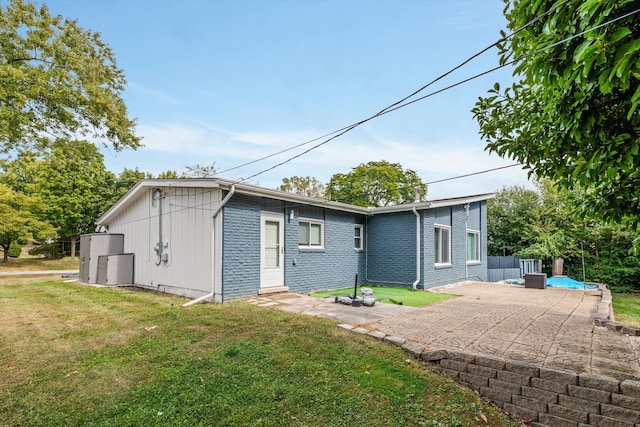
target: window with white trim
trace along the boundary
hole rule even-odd
[[[324,234],[324,220],[299,219],[299,248],[310,248],[319,249],[323,248]]]
[[[451,229],[449,226],[435,225],[434,233],[435,235],[435,265],[451,265]]]
[[[467,262],[469,263],[480,262],[480,232],[476,230],[467,230]]]
[[[359,224],[355,224],[354,227],[354,248],[357,250],[363,250],[363,225]]]

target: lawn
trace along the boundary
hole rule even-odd
[[[366,286],[373,290],[373,293],[379,302],[399,304],[416,307],[433,304],[443,300],[455,298],[455,295],[447,294],[438,294],[421,290],[414,290],[407,288],[398,288],[375,286]],[[353,287],[334,290],[315,292],[311,294],[316,297],[322,298],[338,296],[348,296],[353,293]]]
[[[96,288],[75,283],[43,282],[0,286],[0,311],[3,317],[0,332],[0,365],[3,373],[0,382],[0,425],[120,426],[125,425],[189,426],[206,425],[231,426],[390,426],[516,426],[516,422],[484,402],[472,392],[411,359],[398,347],[338,328],[331,320],[291,314],[238,301],[221,305],[202,304],[182,308],[183,299],[168,295],[124,289]]]
[[[612,301],[615,321],[631,326],[640,327],[640,294],[634,293],[612,293]]]
[[[17,258],[9,258],[7,263],[0,262],[0,272],[32,271],[45,270],[79,270],[79,257],[67,257],[60,259],[50,259],[34,257],[21,257]]]

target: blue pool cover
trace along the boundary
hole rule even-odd
[[[547,287],[557,288],[578,289],[582,290],[586,289],[591,290],[597,289],[597,285],[591,284],[586,284],[582,282],[573,279],[569,277],[551,277],[547,279]]]

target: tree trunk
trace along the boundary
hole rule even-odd
[[[76,255],[76,243],[77,239],[76,236],[72,236],[70,240],[71,246],[71,257],[75,257]]]
[[[9,247],[4,247],[6,246],[2,245],[3,251],[3,259],[2,263],[7,263],[8,261],[8,257]]]

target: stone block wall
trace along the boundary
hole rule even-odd
[[[581,374],[520,363],[487,356],[441,350],[420,352],[419,358],[433,365],[435,369],[467,386],[493,402],[506,411],[530,422],[533,427],[550,426],[584,427],[589,426],[614,427],[640,427],[640,381],[630,380],[620,381],[604,376]]]
[[[528,422],[533,427],[640,427],[640,381],[630,379],[622,381],[601,375],[579,374],[573,372],[548,368],[492,357],[441,349],[433,350],[426,349],[422,344],[408,341],[401,337],[340,323],[339,327],[396,345],[415,358],[429,364],[436,370],[468,387],[506,411]]]

